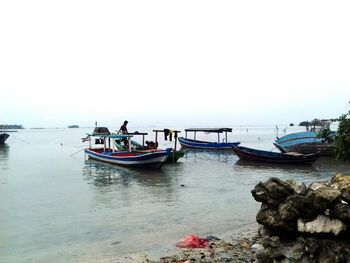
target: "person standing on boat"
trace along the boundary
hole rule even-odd
[[[126,119],[123,124],[120,128],[119,133],[122,134],[128,134],[127,126],[128,122]]]
[[[120,134],[128,134],[127,126],[128,122],[126,119],[123,124],[120,128],[118,132]],[[125,148],[128,148],[128,142],[127,138],[123,138],[122,140],[123,140]]]

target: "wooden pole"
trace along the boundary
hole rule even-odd
[[[177,131],[175,131],[175,140],[174,151],[176,151],[177,145],[177,140],[178,134],[177,136]]]

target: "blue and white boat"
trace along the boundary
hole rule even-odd
[[[334,146],[333,144],[327,143],[321,138],[318,138],[316,132],[299,132],[295,133],[289,134],[275,140],[273,144],[282,152],[297,152],[305,154],[314,153],[319,152],[321,155],[328,156],[333,154]]]
[[[185,137],[179,137],[178,139],[182,147],[187,148],[201,149],[224,150],[231,150],[233,146],[239,145],[241,143],[239,142],[228,142],[227,138],[227,134],[228,132],[232,132],[232,128],[188,128],[190,129],[185,129]],[[196,137],[197,132],[203,132],[207,134],[212,133],[216,133],[217,135],[217,141],[205,141],[197,140]],[[189,132],[193,132],[194,134],[194,138],[192,139],[187,138],[187,133]],[[220,134],[221,134],[224,133],[225,137],[221,143],[220,139]]]
[[[166,160],[170,154],[173,148],[168,148],[164,150],[155,150],[150,152],[146,152],[134,151],[131,147],[130,138],[134,136],[130,135],[123,135],[109,134],[109,132],[102,133],[98,132],[99,133],[88,134],[84,140],[89,141],[89,148],[85,149],[85,153],[89,158],[113,164],[121,165],[131,167],[139,167],[156,168],[160,168]],[[129,149],[121,151],[115,148],[114,141],[117,140],[128,140]],[[95,137],[95,145],[102,145],[99,147],[92,147],[92,137]],[[109,130],[105,128],[107,131]]]

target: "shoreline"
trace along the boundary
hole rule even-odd
[[[179,248],[175,245],[178,240],[174,240],[173,247],[169,249],[163,254],[161,256],[157,255],[152,255],[152,252],[148,251],[143,251],[132,253],[126,255],[114,257],[110,259],[102,259],[94,261],[97,262],[129,263],[162,263],[195,262],[255,262],[255,255],[252,251],[251,246],[258,242],[259,242],[258,228],[258,224],[254,224],[237,229],[230,232],[219,235],[213,235],[219,239],[219,240],[210,241],[210,245],[209,248]]]
[[[240,232],[232,234],[228,234],[224,237],[219,237],[218,236],[219,240],[210,241],[209,248],[189,249],[179,249],[178,253],[169,256],[165,256],[156,261],[150,261],[150,263],[176,263],[181,262],[185,263],[196,262],[208,263],[223,262],[255,262],[256,258],[252,250],[252,246],[259,241],[258,229],[255,229],[244,232]],[[146,263],[147,261],[143,262]]]

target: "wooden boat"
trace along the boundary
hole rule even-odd
[[[136,151],[131,149],[131,143],[128,143],[129,148],[126,150],[120,151],[114,147],[114,143],[111,143],[111,140],[129,140],[134,136],[130,135],[123,135],[109,134],[108,128],[104,133],[99,132],[91,134],[87,134],[87,137],[83,139],[89,142],[89,148],[85,149],[85,153],[89,158],[114,164],[132,167],[160,168],[166,160],[170,153],[172,149],[170,148],[163,150],[157,150],[145,152]],[[102,144],[104,147],[92,147],[91,137],[95,137],[95,145]]]
[[[167,159],[166,162],[170,163],[174,163],[178,161],[178,159],[183,157],[184,156],[184,152],[180,150],[177,150],[177,144],[178,134],[182,132],[178,130],[163,129],[161,130],[153,130],[154,133],[155,131],[155,145],[158,146],[158,133],[163,133],[166,139],[169,134],[169,140],[172,140],[172,137],[170,137],[173,133],[174,135],[174,147]]]
[[[130,140],[129,143],[131,144],[131,148],[135,151],[140,152],[153,152],[157,150],[159,150],[158,147],[158,133],[164,133],[164,135],[174,135],[174,147],[166,160],[167,163],[174,163],[178,161],[178,159],[183,157],[185,152],[177,150],[177,142],[178,134],[182,131],[166,129],[161,129],[163,130],[153,130],[154,133],[155,131],[155,141],[145,141],[145,135],[148,135],[148,133],[136,132],[132,133],[128,133],[128,135],[141,135],[142,137],[142,144],[134,140]],[[121,151],[125,150],[125,147],[121,139],[116,139],[115,141],[115,145],[117,149]]]
[[[312,154],[303,154],[294,152],[286,153],[281,153],[269,151],[259,150],[246,147],[238,146],[233,146],[234,151],[240,159],[258,162],[272,163],[281,164],[311,164],[315,162],[320,155],[316,153]]]
[[[9,135],[10,134],[5,133],[5,129],[2,129],[1,127],[0,132],[0,144],[4,144],[7,139],[8,139]]]
[[[292,133],[277,139],[273,144],[282,152],[297,152],[305,154],[318,153],[323,156],[332,156],[334,153],[334,144],[324,142],[323,139],[317,137],[317,132],[298,132],[296,133]]]
[[[219,150],[232,149],[233,146],[238,145],[241,143],[239,142],[228,142],[227,138],[227,134],[228,132],[232,132],[232,128],[188,128],[190,129],[185,129],[186,134],[185,137],[179,137],[179,141],[182,147],[186,148],[206,149]],[[196,138],[196,133],[198,132],[203,132],[207,134],[210,133],[216,133],[218,137],[217,138],[217,142],[204,141],[198,140]],[[187,138],[187,133],[189,132],[193,132],[194,134],[194,138],[192,139]],[[225,137],[222,143],[220,140],[220,135],[221,133],[225,133]]]

